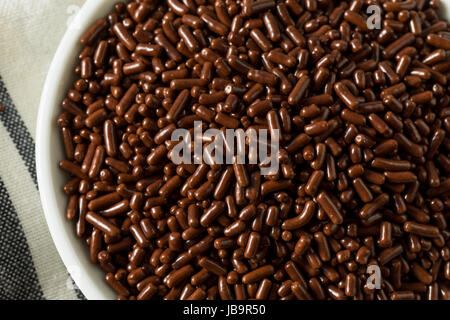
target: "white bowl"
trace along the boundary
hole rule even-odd
[[[41,200],[49,229],[57,249],[64,263],[75,282],[87,299],[114,299],[116,295],[104,281],[104,272],[96,265],[90,263],[88,250],[85,244],[76,237],[73,222],[66,220],[65,213],[67,198],[61,189],[67,181],[67,176],[58,167],[59,160],[64,159],[62,143],[56,123],[58,115],[62,112],[61,103],[67,91],[74,82],[73,71],[77,63],[77,57],[82,48],[79,40],[92,24],[100,18],[108,15],[113,9],[114,2],[110,0],[87,0],[72,24],[67,31],[58,48],[49,70],[43,91],[37,120],[36,155],[37,173]]]
[[[58,167],[58,162],[64,158],[61,137],[56,125],[56,119],[62,111],[61,104],[67,90],[72,85],[74,80],[73,71],[77,63],[77,57],[82,48],[79,39],[90,26],[98,19],[106,16],[112,11],[114,2],[110,0],[87,0],[74,22],[69,28],[60,44],[50,67],[43,91],[38,116],[36,142],[36,155],[37,173],[41,200],[49,229],[57,249],[70,274],[87,299],[97,300],[113,299],[117,296],[104,281],[104,272],[96,265],[90,263],[88,250],[83,242],[76,237],[73,222],[67,221],[65,217],[65,210],[68,199],[61,189],[67,181],[67,176]],[[441,6],[439,13],[441,17],[448,20],[450,16],[450,0],[441,0]]]

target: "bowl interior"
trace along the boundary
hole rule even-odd
[[[117,296],[104,281],[104,272],[96,265],[91,264],[89,260],[89,251],[85,244],[76,237],[74,229],[74,223],[66,220],[65,215],[65,210],[67,202],[67,196],[61,191],[68,178],[58,167],[58,162],[64,158],[62,142],[56,123],[57,116],[62,112],[61,103],[67,91],[73,84],[74,78],[73,71],[77,63],[77,57],[82,48],[79,42],[80,37],[95,21],[111,12],[114,4],[109,0],[87,0],[77,17],[67,31],[56,53],[48,74],[42,95],[37,124],[36,145],[36,156],[38,180],[42,204],[50,232],[60,255],[69,272],[77,285],[88,299],[113,299]],[[438,12],[441,18],[448,20],[450,16],[450,0],[441,0],[441,7]]]
[[[76,237],[74,223],[65,219],[65,210],[68,198],[63,192],[62,188],[68,179],[67,175],[58,168],[59,161],[64,159],[63,148],[60,133],[56,125],[57,116],[62,112],[61,103],[68,89],[72,86],[75,79],[73,72],[78,60],[78,55],[82,48],[79,41],[84,32],[98,19],[105,16],[113,10],[113,3],[109,0],[87,0],[65,35],[53,59],[46,81],[41,99],[37,124],[36,153],[37,171],[41,200],[50,232],[60,255],[69,272],[77,285],[88,299],[114,299],[116,296],[109,286],[104,282],[104,272],[96,265],[90,263],[88,247],[81,240]]]

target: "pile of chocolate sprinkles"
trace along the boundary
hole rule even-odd
[[[450,231],[446,223],[450,217],[450,92],[447,85],[450,72],[450,27],[437,16],[439,0],[376,1],[288,0],[135,0],[128,3],[118,2],[109,16],[96,22],[81,39],[83,48],[75,72],[77,79],[61,105],[64,110],[57,121],[63,137],[66,158],[59,166],[72,177],[63,189],[68,196],[67,218],[74,221],[77,236],[90,247],[90,261],[104,270],[106,281],[121,299],[238,299],[353,299],[357,300],[450,299]],[[203,128],[281,130],[278,174],[261,176],[261,165],[219,164],[175,164],[170,160],[172,148],[180,141],[171,141],[171,133],[178,128],[192,129],[195,121],[203,121]],[[381,16],[375,17],[366,11],[370,5],[377,5]],[[366,23],[379,17],[379,28]]]

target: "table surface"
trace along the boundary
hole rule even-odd
[[[4,22],[0,34],[0,42],[2,46],[0,53],[0,103],[3,107],[0,113],[0,275],[0,299],[82,299],[83,295],[74,285],[54,246],[47,227],[39,198],[35,164],[35,136],[36,121],[41,91],[49,66],[58,45],[68,25],[86,0],[2,0],[0,7],[0,21]]]

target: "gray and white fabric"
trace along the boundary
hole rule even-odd
[[[56,250],[47,227],[40,201],[36,175],[35,158],[35,129],[40,96],[49,65],[58,45],[70,22],[85,0],[0,0],[0,20],[2,24],[0,35],[0,104],[5,108],[0,113],[0,299],[84,299],[83,295],[74,285]]]

